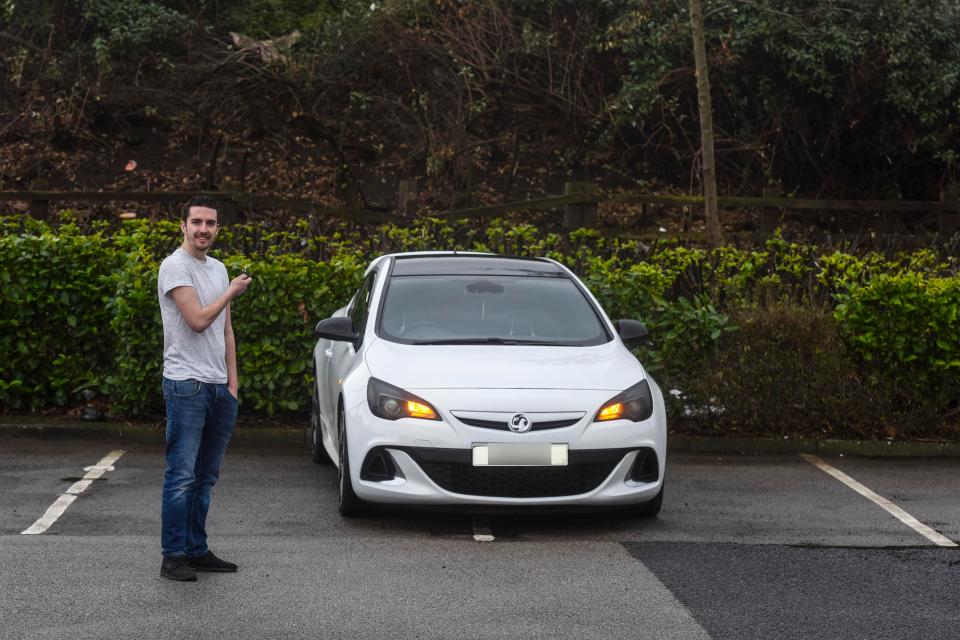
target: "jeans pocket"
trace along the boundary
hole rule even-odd
[[[196,395],[199,393],[201,386],[201,382],[193,379],[188,379],[186,380],[181,380],[173,381],[173,395],[177,397],[191,397]]]

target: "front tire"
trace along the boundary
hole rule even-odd
[[[332,460],[323,445],[322,432],[322,427],[320,415],[318,395],[317,396],[316,385],[314,385],[314,389],[312,397],[311,417],[312,449],[312,458],[314,463],[321,464],[331,464]]]
[[[366,504],[358,498],[353,489],[350,474],[348,449],[344,413],[342,407],[338,411],[338,462],[339,514],[346,519],[363,515],[366,511]]]

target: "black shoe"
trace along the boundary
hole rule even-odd
[[[236,572],[238,568],[236,564],[222,560],[216,556],[210,550],[206,554],[196,557],[188,558],[190,565],[195,571],[208,572]]]
[[[197,575],[185,557],[179,557],[177,558],[164,558],[161,565],[160,575],[168,579],[178,581],[197,581]]]

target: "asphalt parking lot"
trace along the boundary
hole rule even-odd
[[[335,470],[313,464],[303,446],[231,445],[208,521],[212,549],[242,566],[238,574],[202,574],[196,583],[173,583],[159,578],[159,497],[163,471],[162,446],[121,442],[52,442],[0,439],[0,638],[363,638],[925,638],[960,638],[960,547],[960,491],[960,460],[769,456],[670,455],[664,509],[657,520],[645,520],[614,513],[471,516],[463,513],[388,512],[348,522],[336,514]],[[76,495],[40,533],[27,534],[64,495]],[[121,452],[116,459],[98,466],[111,452]]]

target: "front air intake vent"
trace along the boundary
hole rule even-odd
[[[569,450],[569,465],[563,466],[474,466],[470,449],[435,449],[402,447],[431,479],[442,488],[453,493],[468,495],[496,497],[529,498],[573,496],[588,493],[599,487],[628,452],[623,449],[593,450]]]
[[[392,480],[396,477],[397,473],[392,457],[386,449],[382,447],[378,447],[371,450],[367,455],[361,468],[360,480],[379,482]]]
[[[656,482],[659,477],[659,466],[657,456],[654,450],[650,448],[643,448],[638,450],[636,458],[630,472],[629,479],[636,482],[647,483]]]
[[[479,496],[525,498],[569,496],[587,493],[599,486],[612,470],[614,463],[571,464],[565,467],[475,467],[470,465],[445,462],[422,462],[421,467],[430,478],[441,487],[453,493]]]

